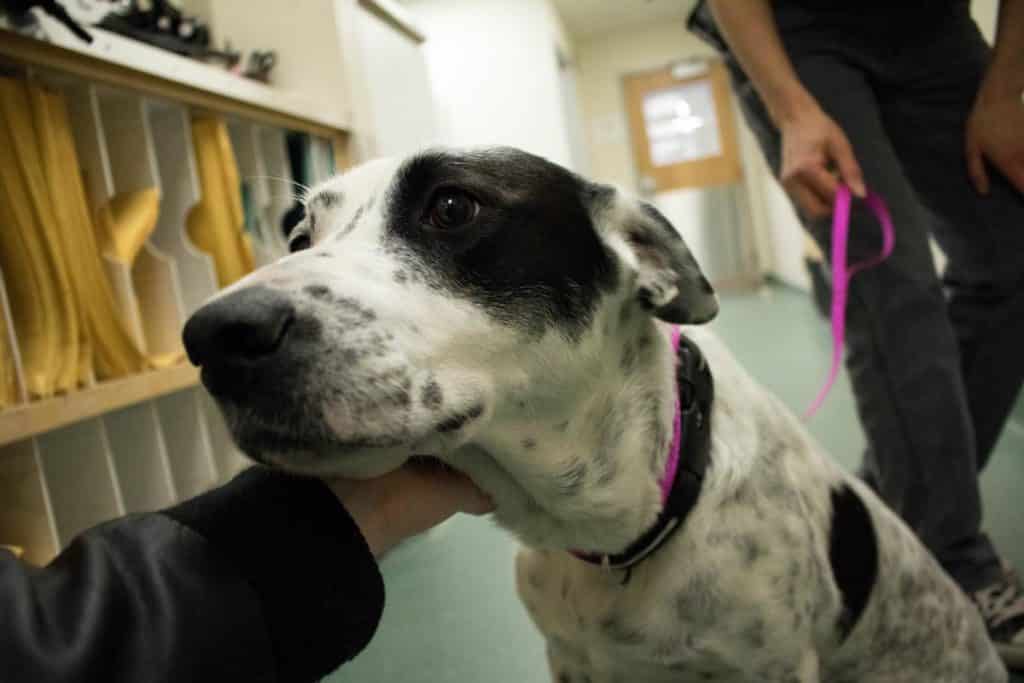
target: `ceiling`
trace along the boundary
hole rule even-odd
[[[662,21],[684,21],[691,9],[696,4],[696,0],[552,0],[565,25],[567,31],[575,38],[583,38],[612,31],[625,26]]]

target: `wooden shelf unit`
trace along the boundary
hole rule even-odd
[[[91,198],[99,205],[120,192],[155,186],[161,193],[160,220],[140,255],[144,269],[105,262],[119,305],[137,341],[147,353],[164,352],[180,338],[180,327],[192,312],[217,290],[212,258],[194,247],[185,228],[185,218],[201,195],[190,136],[191,117],[217,115],[227,120],[241,177],[250,184],[259,230],[271,235],[290,206],[291,176],[285,133],[296,131],[310,134],[315,181],[322,180],[330,156],[339,170],[348,167],[350,135],[342,118],[324,114],[298,97],[109,33],[90,29],[98,38],[92,46],[79,42],[48,21],[49,43],[0,28],[0,73],[19,75],[63,93],[68,99],[74,137]],[[21,547],[30,562],[45,563],[82,530],[118,515],[162,508],[225,481],[248,463],[234,445],[217,407],[198,382],[198,370],[185,363],[97,384],[55,397],[28,401],[20,380],[22,402],[0,412],[0,543]],[[17,346],[0,272],[0,312],[18,365]],[[259,263],[278,256],[271,249],[256,254]]]
[[[169,368],[152,371],[124,378],[98,383],[94,386],[56,397],[24,403],[0,412],[0,446],[31,437],[90,418],[97,417],[112,411],[198,385],[198,369],[184,363]]]

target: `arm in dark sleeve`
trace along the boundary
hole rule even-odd
[[[116,520],[83,533],[46,568],[29,567],[0,550],[0,677],[5,683],[65,681],[315,681],[365,648],[376,628],[383,606],[383,583],[374,559],[354,522],[324,483],[253,467],[224,486],[165,511]]]

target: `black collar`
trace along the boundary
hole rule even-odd
[[[706,360],[694,343],[682,335],[678,356],[677,375],[682,428],[678,469],[665,505],[653,525],[638,539],[620,553],[612,555],[572,552],[576,557],[588,563],[600,565],[607,569],[629,569],[656,552],[684,522],[696,503],[702,486],[704,475],[710,460],[710,442],[711,412],[714,390],[712,377]]]

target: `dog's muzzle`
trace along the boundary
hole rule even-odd
[[[256,286],[244,288],[209,303],[198,310],[187,322],[183,334],[185,349],[192,363],[202,368],[202,381],[215,397],[222,399],[249,397],[265,388],[272,378],[293,375],[301,364],[305,349],[316,337],[315,325],[302,324],[292,301],[286,294],[267,287]]]

